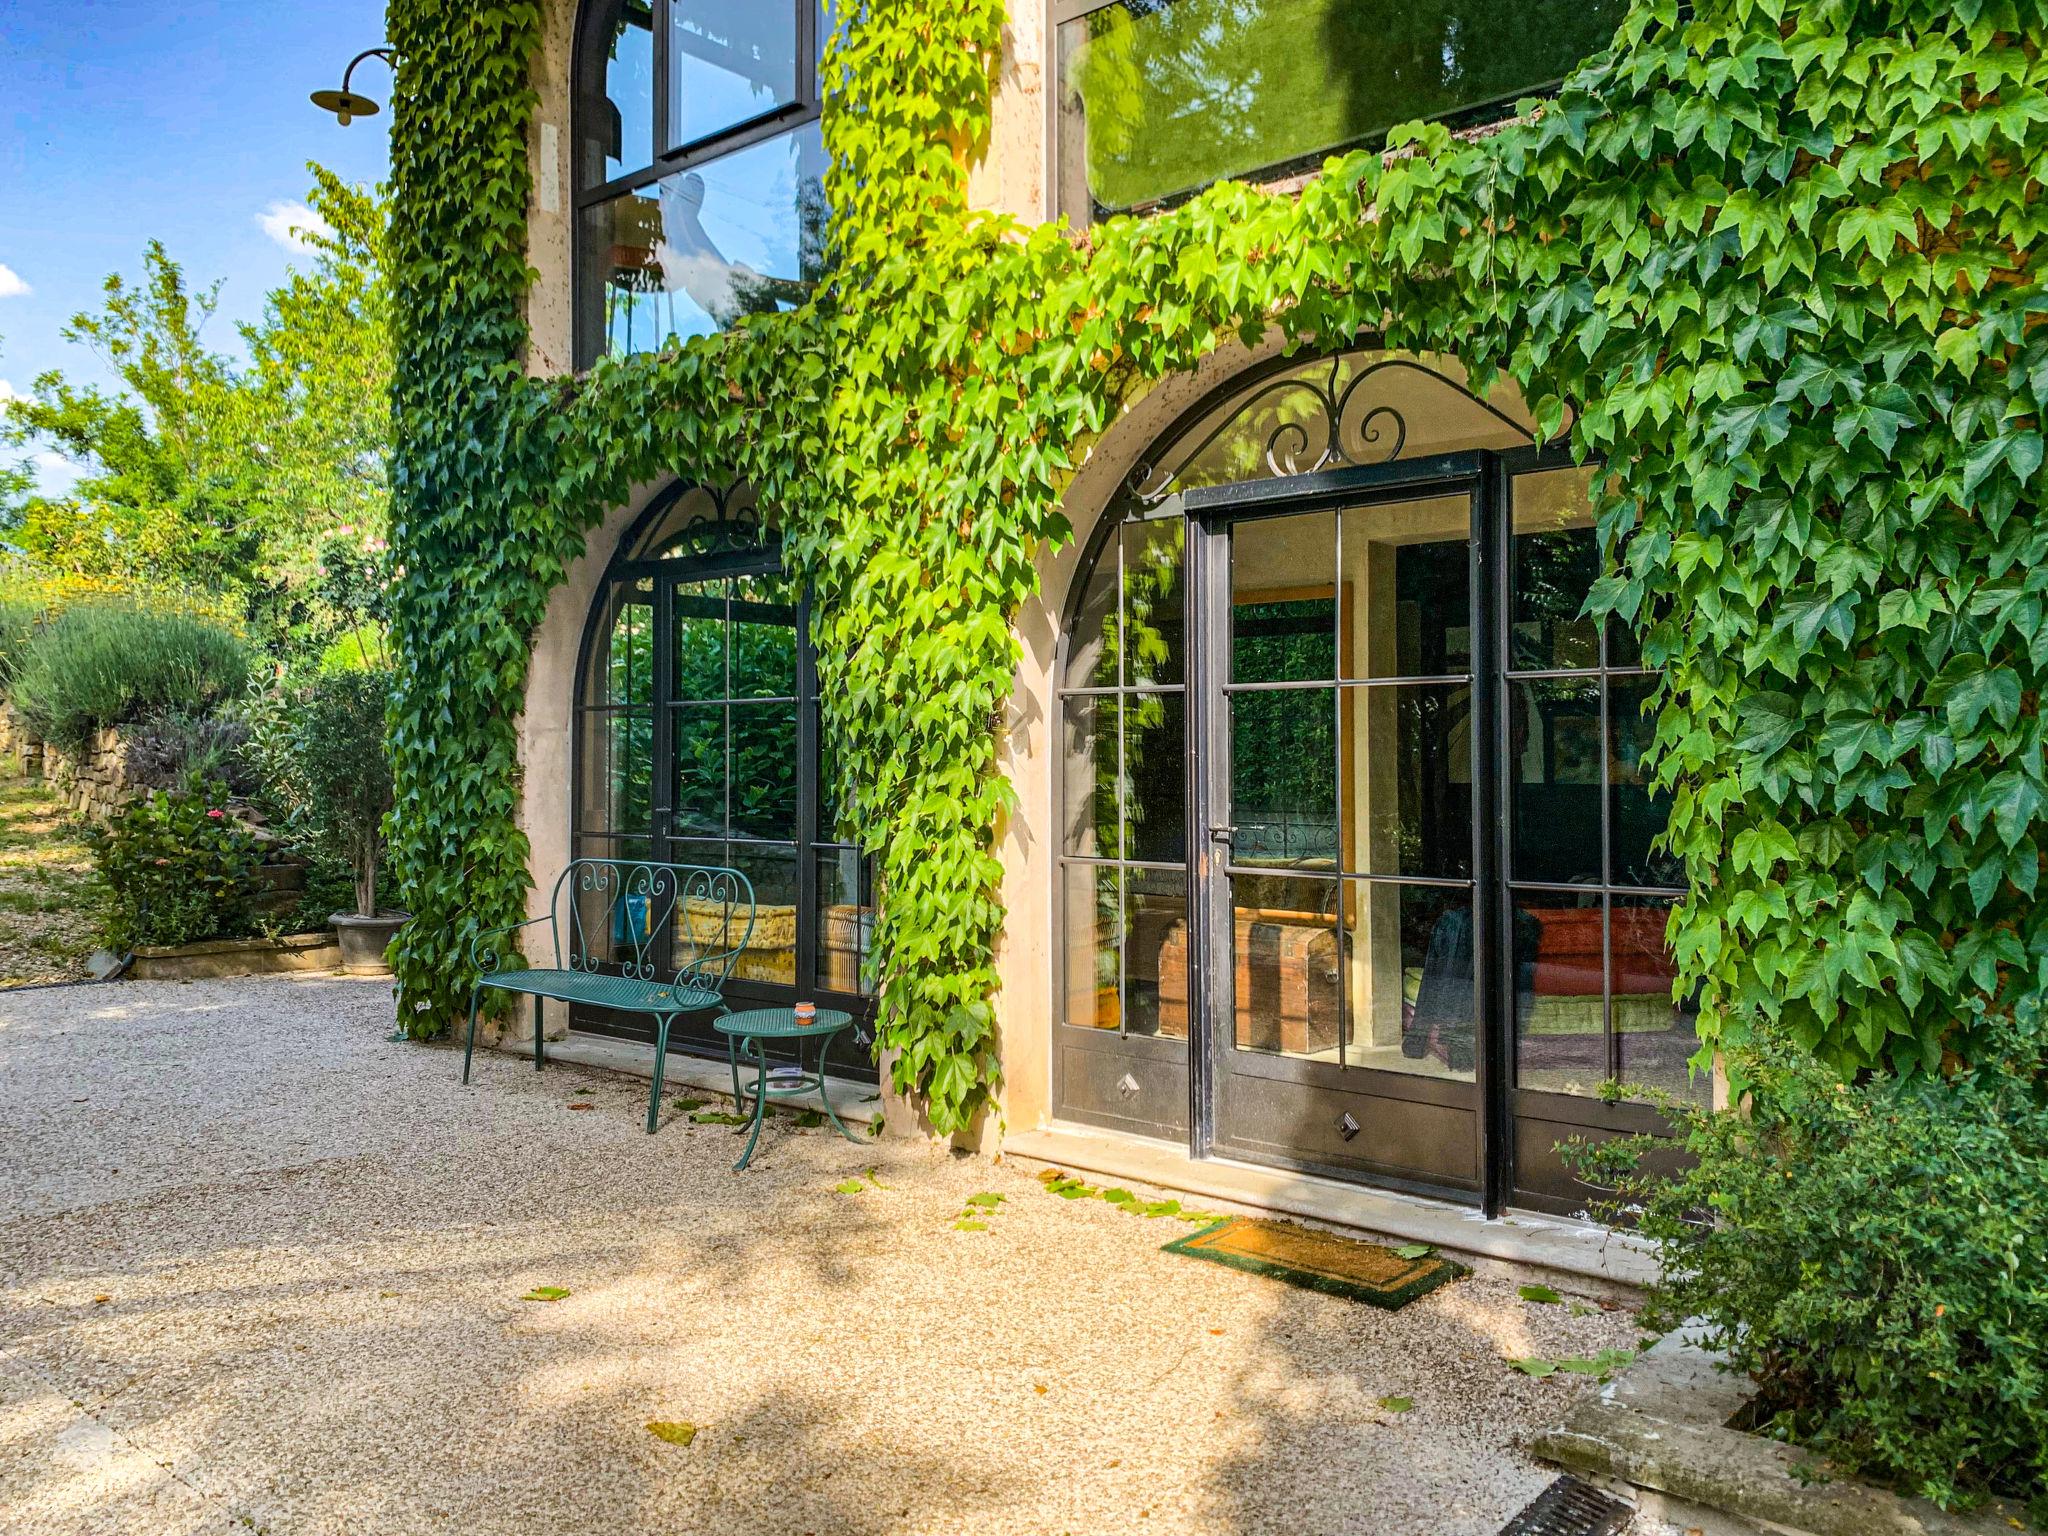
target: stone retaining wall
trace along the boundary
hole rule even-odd
[[[0,762],[7,762],[25,777],[45,779],[56,787],[74,811],[94,821],[104,822],[148,788],[130,773],[129,746],[116,726],[99,729],[83,753],[76,757],[41,739],[10,709],[0,708]]]

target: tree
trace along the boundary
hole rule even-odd
[[[310,204],[326,226],[301,232],[312,261],[269,295],[261,320],[239,327],[248,361],[239,364],[208,347],[201,333],[217,308],[219,283],[195,289],[159,241],[147,243],[139,282],[109,276],[100,312],[75,316],[63,336],[94,351],[121,382],[115,392],[74,384],[56,369],[35,379],[31,395],[6,406],[10,442],[53,448],[84,467],[78,483],[62,496],[0,492],[0,538],[32,569],[120,577],[133,584],[190,589],[232,598],[261,643],[284,654],[314,650],[371,616],[356,598],[361,582],[332,580],[330,559],[381,557],[387,513],[386,453],[390,349],[381,256],[385,217],[382,197],[314,166]]]

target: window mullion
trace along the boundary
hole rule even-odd
[[[654,163],[657,167],[671,149],[670,134],[672,119],[672,64],[670,41],[672,35],[671,0],[653,0],[652,10],[654,35],[652,42],[654,93],[651,149]]]

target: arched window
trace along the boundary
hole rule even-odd
[[[778,544],[747,488],[679,484],[660,494],[621,541],[589,618],[579,678],[573,843],[579,855],[734,867],[749,876],[756,894],[757,922],[727,999],[736,1007],[814,998],[859,1011],[873,910],[869,870],[856,848],[840,839],[831,765],[819,738],[815,664],[806,633],[808,603],[800,583],[782,572]],[[873,1075],[864,1049],[834,1067]],[[578,1023],[612,1024],[594,1015]],[[716,1044],[706,1031],[694,1043]]]
[[[589,0],[580,15],[576,48],[572,164],[577,211],[576,346],[579,366],[724,328],[745,315],[799,304],[823,269],[825,216],[817,59],[830,27],[830,7],[803,0]]]

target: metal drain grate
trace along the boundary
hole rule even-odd
[[[1630,1505],[1570,1476],[1561,1476],[1500,1530],[1499,1536],[1620,1536],[1632,1520],[1635,1511]]]

